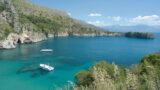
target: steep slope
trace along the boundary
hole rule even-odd
[[[90,27],[90,26],[85,24],[80,21],[70,18],[66,12],[55,10],[40,6],[35,5],[25,0],[1,0],[0,3],[0,48],[7,48],[7,49],[11,48],[15,48],[15,45],[18,43],[29,43],[36,42],[40,41],[45,40],[49,37],[60,36],[121,36],[121,34],[119,33],[114,33],[106,31],[103,31],[99,29],[94,27]]]

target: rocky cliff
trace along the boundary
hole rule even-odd
[[[80,21],[70,18],[68,14],[67,13],[62,11],[54,10],[44,7],[35,5],[25,0],[1,0],[0,3],[0,49],[6,49],[15,48],[17,43],[23,44],[26,43],[38,42],[39,41],[45,40],[48,38],[58,36],[122,36],[122,34],[118,33],[109,32],[107,31],[103,31],[97,28],[93,27],[91,27]]]
[[[36,42],[44,40],[47,38],[45,34],[37,32],[34,31],[32,27],[32,25],[24,26],[24,24],[22,24],[19,20],[19,14],[14,5],[12,0],[1,0],[0,3],[0,7],[5,7],[3,11],[2,9],[0,12],[0,28],[1,26],[0,31],[1,29],[0,38],[1,38],[0,41],[0,48],[2,49],[6,49],[15,48],[17,43],[22,43],[20,44],[27,43]],[[11,30],[8,30],[9,29]]]

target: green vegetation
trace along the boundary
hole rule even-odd
[[[33,15],[28,16],[23,14],[19,14],[20,19],[19,19],[21,23],[26,24],[28,24],[29,23],[34,25],[35,26],[34,30],[38,32],[47,33],[45,34],[49,33],[58,32],[59,29],[60,31],[60,26],[62,26],[58,24],[52,20],[42,17],[33,16]]]
[[[84,71],[80,71],[79,73],[75,75],[76,81],[77,81],[77,85],[80,85],[78,86],[83,85],[90,85],[94,80],[93,76],[92,76],[91,72]]]
[[[51,34],[54,36],[62,35],[77,36],[97,36],[110,34],[114,34],[114,32],[104,31],[100,29],[95,27],[91,27],[91,26],[81,21],[73,19],[74,18],[69,17],[69,15],[65,12],[47,8],[45,7],[35,5],[31,3],[26,0],[4,0],[6,1],[2,1],[2,3],[0,7],[0,11],[2,11],[6,9],[6,8],[9,9],[5,12],[7,13],[9,13],[4,16],[4,22],[2,23],[7,23],[13,28],[17,31],[18,34],[20,34],[25,30],[33,32],[36,32],[45,34],[47,37],[50,33]],[[6,22],[5,20],[6,16],[8,18]],[[8,3],[10,4],[7,4]]]
[[[160,86],[160,55],[158,54],[150,54],[150,55],[143,57],[140,61],[139,65],[133,65],[129,68],[128,69],[124,66],[122,66],[120,67],[114,64],[108,64],[108,63],[104,61],[96,63],[87,71],[81,71],[75,75],[76,84],[74,88],[76,88],[76,90],[159,90]]]
[[[98,67],[103,69],[113,78],[115,78],[113,74],[114,70],[114,67],[110,64],[109,64],[104,61],[97,63],[94,64],[94,67]],[[92,68],[91,70],[93,70]]]
[[[86,34],[99,33],[103,32],[107,33],[111,33],[110,32],[98,30],[98,29],[90,27],[81,23],[77,22],[74,20],[68,17],[69,18],[64,18],[61,16],[57,16],[52,19],[49,19],[44,17],[40,17],[32,15],[29,15],[19,14],[19,18],[20,16],[19,20],[20,22],[27,25],[28,24],[32,24],[34,26],[34,30],[38,32],[47,33],[45,34],[51,33],[55,33],[55,34],[59,32],[66,32],[70,34],[71,35],[73,35],[73,33],[82,34]]]
[[[60,32],[67,33],[70,35],[77,34],[85,34],[100,33],[102,32],[109,33],[111,32],[103,31],[102,30],[92,27],[91,27],[80,21],[70,18],[67,13],[66,13],[62,11],[55,10],[43,7],[34,5],[35,4],[30,3],[25,0],[14,0],[13,4],[14,4],[15,7],[19,14],[19,21],[27,27],[29,24],[32,25],[33,30],[38,32],[47,33],[45,34],[52,33],[56,34]]]
[[[91,26],[81,21],[76,20],[69,17],[69,15],[65,12],[47,8],[45,7],[35,5],[31,3],[26,0],[5,0],[0,6],[0,11],[4,11],[7,7],[8,10],[7,11],[8,14],[4,17],[9,17],[5,23],[8,23],[12,28],[16,29],[19,34],[21,34],[22,33],[24,29],[30,31],[43,33],[47,36],[49,34],[54,34],[55,36],[59,34],[62,34],[71,36],[75,35],[82,36],[84,35],[87,36],[87,34],[91,36],[109,35],[109,34],[114,36],[119,35],[119,36],[123,36],[123,34],[121,33],[117,33],[106,31],[104,31],[100,29],[95,27],[91,27]],[[126,37],[146,38],[154,38],[154,36],[152,34],[144,33],[130,32],[125,34]],[[9,5],[5,3],[10,3],[10,5]]]
[[[10,34],[8,33],[15,32],[12,27],[11,28],[9,24],[0,24],[0,40],[1,40],[5,38]]]
[[[158,90],[160,87],[160,69],[159,71],[160,67],[160,55],[156,54],[150,54],[150,55],[143,57],[141,61],[140,60],[139,70],[139,74],[138,74],[140,82],[142,86],[141,85],[141,89],[156,90]]]
[[[149,33],[135,32],[129,32],[124,34],[126,35],[124,36],[132,38],[136,38],[149,39],[153,39],[154,37],[154,35]]]
[[[0,4],[0,12],[4,11],[5,9],[6,11],[6,6],[4,4]]]

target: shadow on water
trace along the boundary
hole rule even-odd
[[[44,75],[45,75],[49,73],[49,71],[47,71],[41,68],[37,65],[33,66],[35,65],[30,65],[32,66],[25,66],[21,68],[21,69],[17,71],[17,74],[20,74],[30,72],[31,73],[30,76],[32,78],[38,77]]]
[[[35,72],[30,75],[31,78],[38,77],[42,75],[46,75],[46,74],[50,72],[45,70],[44,70],[40,68],[36,70],[39,72]]]

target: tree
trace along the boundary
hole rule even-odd
[[[92,84],[91,83],[95,80],[94,79],[91,73],[87,71],[81,71],[75,75],[75,78],[77,85],[82,86],[80,85],[84,86],[88,86]]]

